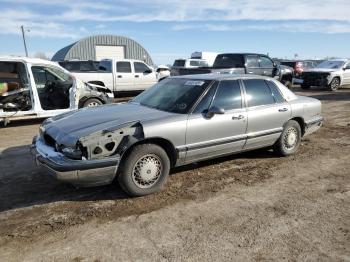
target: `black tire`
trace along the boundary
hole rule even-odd
[[[160,191],[165,183],[168,177],[170,169],[170,161],[168,155],[160,146],[153,144],[142,144],[134,147],[122,161],[118,175],[118,181],[123,190],[129,195],[136,197],[155,193]]]
[[[301,141],[301,128],[298,122],[297,122],[293,120],[289,120],[284,126],[283,132],[282,133],[279,139],[278,139],[273,147],[274,152],[281,156],[286,156],[294,154],[298,149],[300,145]]]
[[[331,82],[328,86],[328,90],[330,91],[334,91],[338,90],[338,89],[340,85],[340,81],[339,77],[334,77]]]
[[[301,83],[301,88],[305,90],[308,90],[312,87],[310,85],[302,84]]]
[[[96,98],[90,98],[88,99],[83,103],[83,107],[95,107],[103,104],[104,103],[100,100]]]

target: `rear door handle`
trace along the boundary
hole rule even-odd
[[[282,108],[277,110],[280,112],[284,112],[288,111],[288,108]]]
[[[243,115],[237,115],[239,116],[234,116],[233,115],[232,120],[239,120],[244,119],[244,116]]]
[[[139,75],[135,75],[135,78],[139,78]]]
[[[116,77],[121,78],[122,78],[122,75],[119,75]]]

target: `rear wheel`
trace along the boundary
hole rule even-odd
[[[160,146],[153,144],[142,144],[134,147],[130,153],[122,161],[118,178],[119,183],[125,192],[131,196],[142,196],[154,193],[160,191],[165,183],[169,174],[170,168],[170,161],[167,154]]]
[[[103,104],[101,100],[95,98],[91,98],[89,99],[88,99],[84,102],[83,107],[94,107],[99,106]]]
[[[331,91],[335,91],[339,88],[340,84],[340,79],[338,77],[334,77],[336,78],[333,78],[331,82],[328,86],[328,90]]]
[[[298,149],[300,145],[301,141],[301,129],[299,123],[293,120],[289,120],[285,125],[282,133],[280,137],[275,144],[273,148],[276,153],[282,156],[286,156],[294,154]]]

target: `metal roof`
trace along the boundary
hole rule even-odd
[[[67,46],[56,52],[52,58],[52,61],[60,61],[76,59],[83,60],[96,60],[95,49],[95,45],[118,46],[125,46],[125,59],[135,59],[144,61],[150,65],[154,65],[152,60],[149,54],[140,44],[133,40],[129,38],[123,36],[109,35],[97,35],[84,38],[72,44]]]

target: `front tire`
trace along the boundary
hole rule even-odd
[[[334,77],[336,78],[333,78],[331,82],[328,86],[328,90],[330,91],[334,91],[338,90],[338,89],[340,85],[340,79],[338,77]]]
[[[276,153],[281,156],[286,156],[294,154],[298,149],[300,145],[301,141],[301,129],[299,123],[294,120],[289,120],[285,125],[282,133],[280,137],[276,142],[273,148]]]
[[[170,169],[170,161],[168,155],[160,146],[153,144],[142,144],[134,147],[124,160],[122,160],[120,171],[118,175],[118,181],[123,190],[129,195],[137,197],[159,192],[165,183],[168,177]]]
[[[101,100],[94,98],[90,98],[88,99],[84,102],[83,107],[94,107],[99,106],[103,104]]]

